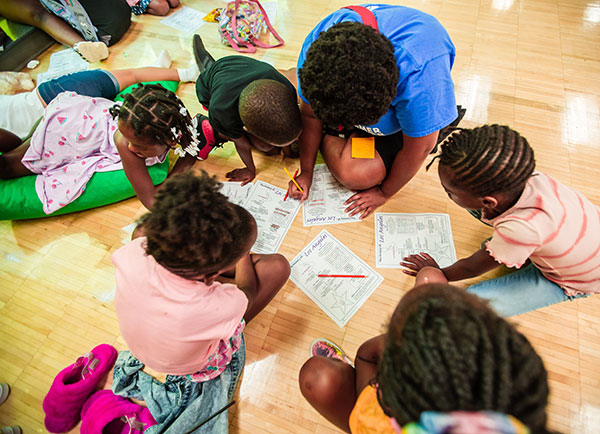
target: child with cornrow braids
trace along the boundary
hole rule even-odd
[[[530,264],[516,272],[470,286],[466,290],[488,300],[499,314],[507,316],[516,315],[564,301],[600,292],[600,209],[578,192],[543,173],[535,171],[534,153],[526,139],[507,126],[486,125],[475,129],[466,129],[453,134],[442,147],[438,167],[440,180],[449,197],[460,206],[468,210],[494,229],[493,236],[479,251],[441,270],[450,282],[478,276],[501,265],[520,268],[530,259]],[[428,254],[423,253],[404,257],[405,273],[413,275],[425,266],[440,267]]]
[[[184,157],[175,165],[172,174],[182,170],[182,160],[193,157],[201,144],[196,130],[197,118],[192,119],[181,100],[173,92],[158,85],[139,85],[124,97],[123,104],[103,98],[83,96],[73,92],[61,92],[46,107],[43,118],[30,139],[11,149],[2,149],[3,153],[0,157],[0,178],[5,179],[37,174],[36,189],[43,205],[44,212],[49,214],[71,202],[81,195],[94,172],[101,171],[110,171],[123,169],[139,199],[148,209],[152,206],[155,189],[146,167],[164,160],[169,150],[176,147],[175,152]]]
[[[364,342],[358,349],[354,366],[344,360],[345,356],[340,348],[329,342],[332,351],[317,351],[301,368],[299,379],[302,394],[317,411],[342,430],[355,434],[446,433],[546,433],[546,408],[548,397],[547,374],[542,361],[526,338],[478,297],[450,286],[440,271],[426,266],[418,275],[416,286],[401,299],[392,316],[386,333]]]

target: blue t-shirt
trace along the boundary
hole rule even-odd
[[[387,37],[393,45],[399,73],[399,81],[396,94],[387,113],[374,125],[356,126],[374,135],[388,135],[401,131],[409,137],[421,137],[432,133],[450,124],[457,116],[454,87],[450,72],[454,62],[455,48],[447,32],[434,16],[412,8],[380,4],[365,5],[375,15],[380,33]],[[320,33],[341,22],[362,22],[359,14],[349,9],[340,9],[323,19],[308,35],[304,41],[298,61],[297,70],[303,67],[309,46],[319,37]],[[298,93],[305,103],[310,104],[303,95],[300,78],[298,76]]]

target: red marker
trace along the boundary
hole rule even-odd
[[[318,274],[318,277],[327,277],[346,278],[365,278],[368,276],[364,275],[350,275],[332,274]]]

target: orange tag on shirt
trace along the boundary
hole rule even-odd
[[[375,155],[375,148],[374,137],[353,137],[351,142],[352,150],[352,158],[373,159]]]

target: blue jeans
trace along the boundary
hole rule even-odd
[[[38,86],[38,90],[39,94],[45,103],[48,104],[60,93],[66,91],[73,91],[80,95],[95,97],[100,97],[112,100],[120,90],[118,82],[114,75],[107,71],[103,70],[93,70],[91,71],[81,71],[66,75],[44,82]]]
[[[224,434],[228,433],[228,412],[224,411],[201,426],[197,426],[215,414],[231,401],[235,393],[245,362],[245,341],[243,337],[241,347],[233,356],[231,361],[221,375],[207,382],[192,382],[184,376],[167,375],[164,384],[142,371],[144,365],[128,351],[120,352],[114,368],[113,379],[113,392],[118,395],[143,400],[158,424],[145,430],[143,434],[183,434],[189,432],[196,434],[204,433]]]
[[[522,269],[501,277],[484,281],[468,287],[467,291],[489,301],[491,306],[499,315],[507,317],[521,314],[568,300],[589,296],[589,294],[573,296],[566,295],[560,286],[544,277],[540,270],[531,264]]]

